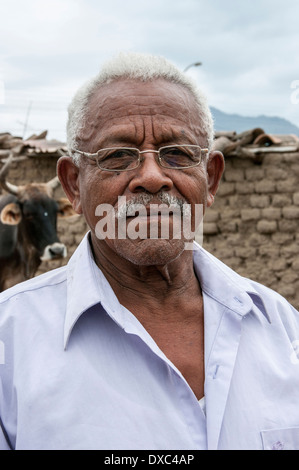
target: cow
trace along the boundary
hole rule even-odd
[[[5,180],[2,170],[0,176],[0,183],[8,194],[0,195],[0,292],[17,283],[33,277],[42,261],[63,258],[67,256],[67,250],[65,245],[59,241],[56,228],[57,222],[57,217],[68,217],[75,214],[70,203],[66,198],[62,198],[57,201],[53,199],[53,193],[60,180],[56,177],[45,183],[31,183],[19,186],[14,185]]]

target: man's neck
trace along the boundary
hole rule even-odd
[[[154,308],[155,304],[159,306],[162,311],[166,306],[170,307],[172,303],[177,306],[188,299],[197,296],[201,296],[201,289],[193,268],[193,258],[192,251],[186,250],[176,259],[162,266],[149,266],[137,265],[121,257],[113,251],[104,243],[92,244],[94,257],[97,264],[107,279],[119,300],[125,307],[141,304]]]

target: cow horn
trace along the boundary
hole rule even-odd
[[[19,189],[20,188],[16,185],[12,184],[7,181],[3,180],[5,181],[1,181],[1,184],[3,188],[4,189],[8,192],[14,195],[18,195]]]
[[[5,179],[5,175],[6,175],[10,165],[14,160],[14,154],[15,153],[11,152],[3,167],[1,168],[0,175],[0,183],[3,188],[4,189],[8,192],[14,195],[17,195],[19,191],[19,187],[10,183]]]
[[[55,177],[46,183],[47,187],[52,190],[53,190],[58,186],[60,182],[57,176],[55,176]]]

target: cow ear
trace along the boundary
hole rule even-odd
[[[1,212],[0,219],[3,224],[10,225],[18,225],[22,219],[22,215],[21,210],[18,204],[14,203],[10,203],[5,206],[4,207]]]
[[[71,203],[70,202],[67,198],[61,198],[57,201],[58,207],[58,217],[60,218],[64,218],[76,215],[78,215],[74,210]]]

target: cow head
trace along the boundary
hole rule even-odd
[[[1,211],[0,219],[3,224],[19,226],[20,234],[24,242],[29,246],[34,250],[41,260],[48,260],[65,257],[67,253],[66,246],[58,240],[56,227],[57,217],[68,217],[75,214],[70,203],[66,198],[62,198],[57,201],[53,199],[53,192],[55,187],[59,184],[59,179],[56,177],[47,183],[33,183],[21,186],[16,186],[5,181],[5,189],[16,196],[16,201],[8,203]]]

